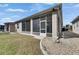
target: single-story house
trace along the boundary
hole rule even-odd
[[[15,32],[15,22],[8,22],[6,23],[5,24],[5,32]]]
[[[17,21],[13,23],[5,23],[5,30],[9,32],[13,32],[14,31],[18,33],[23,34],[35,36],[37,36],[35,37],[39,36],[39,38],[44,37],[48,37],[46,36],[50,37],[57,38],[60,36],[62,36],[62,29],[63,25],[62,14],[62,4],[59,4],[55,6],[46,10],[39,12],[30,16],[23,19]]]
[[[78,16],[71,22],[72,24],[72,31],[75,33],[79,34],[79,16]]]
[[[4,25],[0,25],[0,31],[4,31]]]

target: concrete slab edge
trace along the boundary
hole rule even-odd
[[[42,40],[44,39],[40,40],[40,48],[42,52],[44,55],[48,55],[47,51],[45,51],[42,45]]]

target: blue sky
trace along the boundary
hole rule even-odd
[[[56,4],[50,3],[51,4],[47,3],[42,4],[38,3],[24,3],[26,4],[23,3],[19,4],[21,3],[17,4],[18,3],[12,4],[14,3],[10,4],[11,3],[7,4],[0,4],[0,24],[2,24],[6,22],[11,22],[19,20],[23,18],[31,15],[38,12],[43,10],[46,9],[47,9],[54,6]],[[75,17],[79,15],[79,4],[73,4],[69,3],[71,4],[63,4],[63,9],[62,7],[63,15],[63,21],[64,25],[69,24]]]
[[[64,25],[69,24],[70,24],[73,19],[78,16],[79,16],[79,4],[75,3],[71,4],[73,3],[65,4],[67,3],[63,4],[63,9],[62,7],[63,13],[63,21]]]

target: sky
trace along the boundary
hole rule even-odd
[[[4,4],[0,4],[0,25],[2,25],[6,22],[13,22],[21,19],[32,15],[38,12],[49,8],[55,6],[53,5],[57,5],[53,3],[12,3],[6,4],[8,3]],[[62,9],[63,23],[64,25],[69,24],[70,24],[70,23],[73,19],[79,15],[79,4],[74,4],[70,3],[68,4],[64,3],[63,5],[62,3]]]

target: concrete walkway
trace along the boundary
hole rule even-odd
[[[42,45],[44,49],[47,53],[47,54],[52,55],[79,55],[79,38],[67,38],[67,40],[63,39],[62,37],[61,42],[62,43],[55,43],[51,38],[49,39],[48,37],[47,39],[43,39],[42,41]]]
[[[65,31],[64,33],[63,31],[64,37],[65,38],[61,38],[60,41],[62,43],[57,43],[53,40],[55,39],[49,38],[48,37],[42,40],[41,43],[42,46],[46,53],[50,55],[79,55],[79,34],[73,33],[74,32]]]

